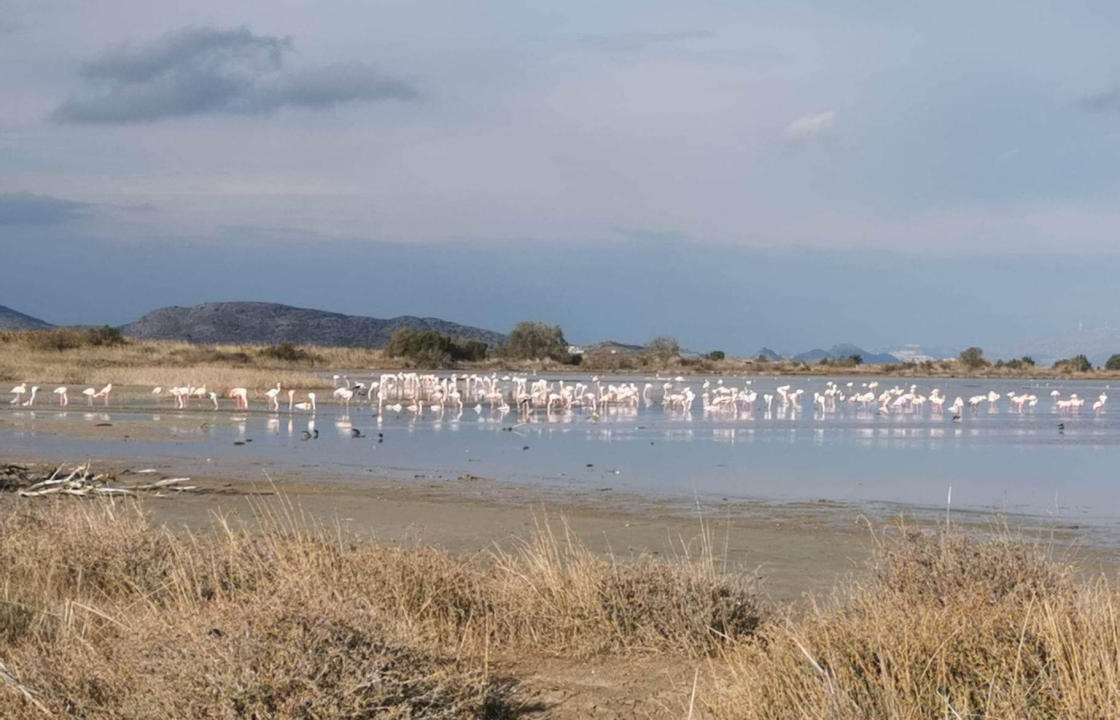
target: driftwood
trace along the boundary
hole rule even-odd
[[[22,497],[40,497],[54,495],[63,495],[80,497],[95,496],[136,496],[142,494],[159,497],[165,497],[172,494],[209,492],[207,488],[185,484],[190,481],[190,477],[160,477],[149,482],[125,484],[111,473],[95,473],[88,462],[69,469],[64,465],[59,465],[48,475],[44,476],[27,467],[16,465],[0,466],[0,491],[16,492]],[[147,476],[158,475],[158,471],[150,468],[136,471],[125,471],[121,473]]]

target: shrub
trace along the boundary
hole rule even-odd
[[[127,345],[128,341],[121,333],[119,329],[107,325],[97,328],[57,328],[46,330],[32,330],[12,334],[11,339],[23,338],[29,347],[36,350],[47,350],[62,351],[91,346],[102,347],[111,347]]]
[[[987,360],[983,356],[983,350],[977,346],[972,346],[961,352],[959,356],[960,361],[967,369],[976,369],[987,364]]]
[[[726,356],[725,352],[721,350],[713,350],[706,355],[707,359],[715,361],[725,360]]]
[[[285,341],[278,344],[265,347],[259,351],[262,357],[288,362],[313,361],[314,357],[312,353],[298,347],[289,341]]]
[[[1109,370],[1120,370],[1120,354],[1114,354],[1109,357],[1105,364],[1105,368]]]
[[[112,327],[104,324],[102,327],[91,329],[86,331],[88,335],[88,344],[95,346],[103,346],[107,347],[120,346],[127,344],[127,340],[118,328]]]
[[[1071,358],[1060,360],[1054,363],[1054,369],[1071,372],[1088,372],[1093,368],[1087,357],[1082,353]]]
[[[568,344],[560,327],[547,325],[545,322],[525,321],[520,323],[511,331],[501,353],[510,359],[531,360],[550,359],[560,362],[570,362],[570,355],[568,351]]]
[[[432,366],[437,366],[456,361],[476,361],[485,359],[488,349],[486,343],[479,340],[451,337],[430,329],[419,329],[401,328],[394,332],[385,348],[386,354],[392,357],[405,358],[415,363]]]
[[[681,349],[678,341],[674,338],[666,336],[660,336],[654,338],[648,342],[645,348],[645,353],[651,356],[664,364],[680,356]]]

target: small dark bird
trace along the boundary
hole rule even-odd
[[[241,441],[235,441],[233,444],[236,446],[244,446],[245,444],[245,442]]]
[[[319,431],[315,428],[312,432],[312,436],[315,440],[319,438]]]
[[[961,416],[959,415],[955,415],[952,417],[952,421],[954,422],[958,422],[961,420]]]
[[[1065,427],[1064,423],[1058,423],[1057,427],[1059,434],[1064,434],[1064,431]]]
[[[311,434],[307,431],[305,430],[301,432],[301,438],[303,441],[307,441],[311,438]]]
[[[526,451],[530,449],[530,446],[526,445],[521,449],[524,451]]]
[[[351,436],[354,438],[359,438],[363,437],[361,430],[357,428],[351,428]]]

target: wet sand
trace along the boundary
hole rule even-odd
[[[419,476],[410,481],[382,478],[331,477],[321,468],[274,475],[251,463],[235,472],[204,467],[185,468],[170,461],[141,465],[121,459],[105,458],[94,462],[96,470],[119,472],[127,468],[156,467],[166,474],[190,474],[193,484],[217,492],[142,498],[142,502],[157,523],[193,531],[212,529],[217,514],[251,521],[261,503],[276,503],[280,496],[312,522],[334,525],[371,541],[438,545],[453,552],[476,552],[499,546],[508,548],[544,520],[557,532],[566,524],[591,550],[627,560],[644,555],[680,556],[699,552],[705,531],[725,567],[757,576],[761,591],[778,604],[831,590],[839,580],[863,571],[873,543],[873,532],[893,525],[906,508],[881,509],[877,512],[836,503],[794,503],[708,502],[690,507],[679,501],[652,500],[616,492],[563,491],[512,485],[476,477],[452,479]],[[1085,570],[1115,571],[1117,552],[1086,544],[1075,528],[1058,528],[1023,525],[1012,528],[1027,535],[1052,541],[1057,555],[1075,559]],[[991,515],[958,513],[955,523],[980,531],[992,530],[998,522]],[[55,459],[30,457],[10,450],[0,452],[0,463],[51,464]],[[929,524],[933,518],[909,515],[907,523]],[[12,503],[37,501],[7,496]]]

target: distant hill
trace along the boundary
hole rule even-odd
[[[764,358],[771,361],[781,360],[782,356],[773,350],[767,347],[762,347],[750,357],[755,358]]]
[[[51,324],[41,320],[14,310],[4,306],[0,306],[0,329],[15,330],[38,329],[47,329],[53,327]]]
[[[839,359],[857,355],[861,357],[863,363],[870,364],[884,364],[897,363],[898,359],[891,354],[870,352],[852,344],[837,344],[828,350],[816,349],[801,353],[793,356],[793,360],[812,364],[817,363],[826,358],[831,359]]]
[[[155,310],[120,329],[127,336],[143,339],[167,339],[209,344],[274,344],[286,341],[298,344],[379,348],[387,343],[392,332],[400,328],[431,329],[448,335],[481,340],[493,346],[505,340],[505,335],[480,328],[461,325],[440,319],[403,316],[386,319],[350,315],[262,302],[221,302],[204,304],[191,307],[168,307]]]

